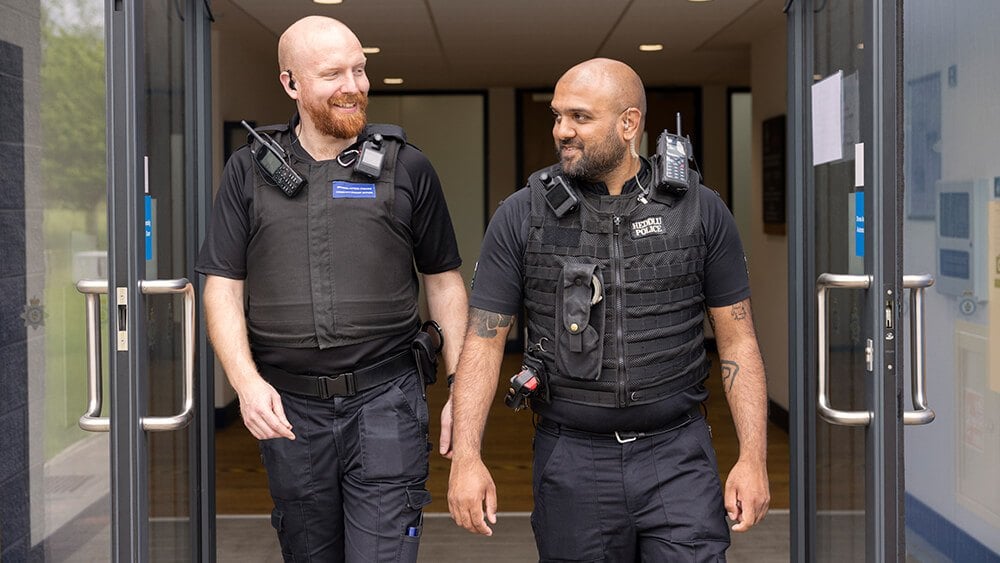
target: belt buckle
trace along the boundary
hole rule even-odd
[[[332,377],[328,376],[321,376],[317,378],[318,391],[321,399],[326,400],[336,396],[355,396],[355,380],[353,372],[345,372]]]
[[[639,433],[631,432],[625,432],[615,431],[614,434],[616,439],[618,443],[623,444],[636,441],[639,437]],[[628,435],[632,435],[629,437],[622,437],[623,434]]]

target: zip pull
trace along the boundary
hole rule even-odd
[[[621,222],[621,217],[619,216],[614,216],[613,220],[614,226],[614,232],[616,235],[619,231],[619,229]]]

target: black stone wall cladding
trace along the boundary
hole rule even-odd
[[[0,40],[0,426],[3,430],[0,434],[0,561],[23,561],[27,559],[30,540],[27,403],[27,331],[22,315],[26,301],[24,116],[23,52],[19,46]]]

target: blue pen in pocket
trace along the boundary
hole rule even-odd
[[[407,529],[407,536],[412,537],[419,537],[420,535],[420,529],[421,528],[412,526]]]

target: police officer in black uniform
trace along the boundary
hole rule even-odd
[[[210,339],[239,398],[243,422],[259,442],[275,507],[271,517],[286,561],[415,561],[422,528],[422,509],[431,499],[425,485],[428,469],[428,412],[423,386],[433,375],[432,357],[441,343],[433,325],[424,334],[418,314],[418,281],[414,265],[423,275],[430,314],[441,326],[446,371],[451,374],[461,345],[467,305],[455,235],[436,173],[423,154],[406,143],[401,128],[366,124],[368,82],[361,44],[352,32],[338,20],[311,15],[291,25],[279,39],[280,82],[299,110],[287,125],[259,128],[249,145],[238,150],[228,161],[197,270],[207,275],[204,298]],[[448,439],[451,403],[441,415]],[[265,157],[267,143],[279,147]],[[282,159],[292,170],[279,169]]]
[[[627,64],[598,58],[574,66],[557,82],[551,107],[555,120],[553,132],[560,163],[531,175],[527,187],[504,201],[491,221],[482,248],[472,292],[468,331],[455,382],[454,445],[448,504],[456,524],[489,536],[497,513],[496,489],[480,455],[481,439],[509,327],[524,305],[527,334],[525,362],[542,381],[522,388],[538,418],[534,443],[532,525],[541,561],[720,561],[729,545],[728,515],[735,531],[745,531],[764,517],[770,499],[766,469],[766,382],[751,317],[745,260],[732,216],[714,192],[701,185],[696,174],[682,187],[654,186],[651,165],[634,151],[643,127],[645,96],[641,80]],[[740,440],[740,456],[722,491],[708,427],[699,407],[708,395],[703,383],[709,372],[702,331],[705,310],[713,324],[723,370],[723,384]]]

